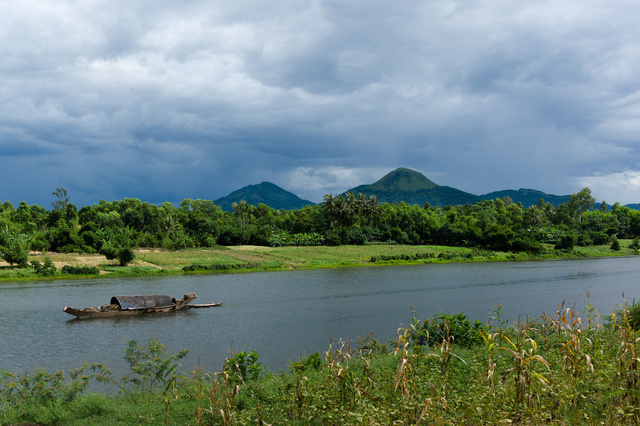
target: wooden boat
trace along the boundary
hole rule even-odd
[[[77,309],[65,306],[63,310],[67,313],[78,317],[97,318],[122,317],[156,313],[167,313],[185,309],[214,307],[222,305],[222,303],[196,304],[190,304],[197,297],[196,293],[186,293],[183,298],[177,300],[166,295],[115,296],[111,298],[110,304],[106,304],[101,307],[94,307]]]

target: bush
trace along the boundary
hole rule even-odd
[[[52,260],[47,255],[44,259],[44,266],[38,260],[31,261],[31,264],[35,270],[36,274],[46,277],[54,276],[57,269],[54,264]]]
[[[120,263],[120,266],[125,266],[130,263],[135,259],[135,254],[131,248],[125,247],[126,248],[121,248],[117,253],[117,257]]]
[[[335,231],[331,231],[327,233],[327,234],[324,241],[327,246],[339,246],[342,244],[342,240],[340,235],[336,232]]]
[[[28,264],[28,259],[31,242],[31,238],[27,235],[18,233],[6,227],[3,231],[0,231],[0,257],[11,265],[16,264],[22,268],[26,267]]]
[[[281,230],[272,232],[266,243],[271,247],[294,246],[318,246],[324,244],[324,238],[321,234],[315,233],[300,233],[292,234],[283,230]]]
[[[374,263],[381,261],[386,261],[403,260],[408,261],[428,259],[432,259],[436,257],[434,253],[418,253],[410,255],[411,254],[388,255],[372,256],[370,262]]]
[[[416,329],[416,343],[423,346],[432,346],[436,343],[441,341],[449,336],[453,336],[455,345],[467,347],[482,343],[483,339],[480,333],[489,331],[489,326],[477,320],[471,321],[465,314],[461,313],[453,315],[441,313],[434,316],[433,320],[425,319],[422,325],[421,329]]]
[[[100,272],[97,267],[89,266],[81,266],[77,267],[66,265],[61,270],[63,274],[74,275],[98,275]]]
[[[306,357],[301,357],[300,361],[291,362],[289,366],[291,372],[298,372],[310,370],[319,371],[321,370],[324,364],[318,351],[315,352],[315,353]]]
[[[602,232],[596,232],[592,237],[593,244],[598,245],[603,245],[607,243],[609,241],[609,237],[606,233]]]
[[[638,303],[634,303],[628,310],[628,316],[629,324],[633,330],[637,331],[640,330],[640,304]]]
[[[249,380],[257,380],[263,367],[262,363],[258,363],[259,355],[255,349],[251,352],[242,351],[225,360],[224,371],[228,373],[233,381],[239,380],[245,382]]]
[[[113,260],[117,258],[118,253],[116,248],[109,244],[106,244],[102,246],[102,247],[99,251],[99,253],[105,256],[107,260]]]
[[[349,230],[348,235],[348,244],[357,245],[364,245],[366,241],[366,238],[364,234],[360,228],[353,228]]]
[[[619,251],[621,248],[619,240],[617,238],[613,238],[612,242],[611,249],[615,251]]]
[[[205,265],[193,264],[182,268],[184,272],[201,271],[219,271],[241,269],[252,269],[261,267],[261,263],[249,263],[245,264],[217,264]]]
[[[561,237],[560,241],[556,244],[554,248],[557,250],[565,250],[569,251],[573,249],[576,243],[576,238],[574,234],[568,234],[562,237]]]

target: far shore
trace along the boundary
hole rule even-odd
[[[547,253],[539,255],[492,251],[475,248],[423,245],[395,245],[375,244],[356,246],[308,246],[304,247],[218,246],[207,248],[176,251],[140,248],[135,250],[136,258],[128,265],[122,268],[116,260],[109,261],[101,254],[72,253],[32,252],[29,260],[43,263],[46,256],[51,258],[57,270],[55,276],[46,278],[36,274],[32,267],[18,268],[0,260],[0,281],[27,280],[138,276],[174,275],[212,273],[238,273],[281,270],[411,264],[423,264],[463,262],[542,260],[613,256],[638,255],[637,251],[630,249],[631,240],[620,240],[621,249],[615,252],[609,245],[582,247],[576,247],[571,251],[557,251],[548,245]],[[65,265],[96,267],[99,275],[70,275],[60,273]]]

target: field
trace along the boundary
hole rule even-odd
[[[89,254],[32,253],[29,260],[43,263],[46,256],[51,258],[58,271],[54,278],[71,277],[60,273],[63,266],[92,266],[98,268],[100,277],[115,276],[143,276],[184,274],[183,268],[193,265],[202,265],[214,270],[200,270],[196,273],[246,272],[253,271],[368,266],[384,264],[402,264],[483,261],[497,261],[608,256],[638,254],[629,248],[630,240],[621,240],[621,250],[613,252],[608,245],[599,246],[577,247],[571,252],[549,250],[548,254],[535,256],[525,253],[510,253],[459,247],[398,245],[390,245],[279,247],[243,246],[221,247],[173,251],[137,249],[135,261],[125,267],[120,267],[116,261],[108,261],[103,255]],[[43,279],[31,268],[16,268],[0,260],[0,280],[31,279]]]

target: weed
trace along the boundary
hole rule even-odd
[[[244,383],[249,380],[257,380],[263,368],[262,363],[258,363],[259,355],[255,349],[251,352],[242,351],[226,359],[224,365],[224,372],[228,374],[231,381],[234,382],[239,381]]]
[[[176,380],[182,376],[176,375],[176,369],[181,366],[176,361],[187,356],[188,350],[181,351],[176,354],[169,354],[166,346],[161,343],[158,339],[152,337],[148,341],[146,347],[141,347],[133,340],[128,340],[125,352],[125,358],[129,364],[131,372],[122,378],[122,383],[133,383],[134,387],[142,391],[154,389],[155,385],[161,385],[165,415],[165,423],[168,424],[170,403],[178,398],[176,387]]]

